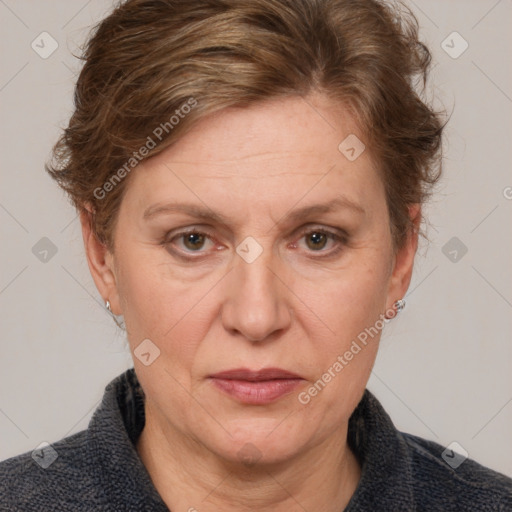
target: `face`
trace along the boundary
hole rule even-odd
[[[283,461],[322,444],[343,431],[365,388],[376,354],[385,312],[405,293],[409,282],[416,241],[412,236],[403,248],[394,252],[383,185],[368,149],[352,162],[337,147],[351,133],[365,140],[347,110],[319,95],[305,101],[300,98],[273,100],[245,109],[228,109],[203,120],[173,146],[134,169],[119,211],[113,254],[91,249],[92,237],[85,236],[91,270],[103,298],[109,298],[115,313],[124,315],[130,347],[137,354],[144,339],[145,364],[134,355],[134,366],[147,398],[146,415],[164,431],[179,435],[223,458],[235,461],[247,456],[267,462]],[[250,373],[271,368],[280,370],[261,374]],[[232,369],[246,372],[218,375]]]

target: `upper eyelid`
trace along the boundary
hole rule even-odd
[[[287,237],[300,234],[301,235],[317,231],[338,236],[348,236],[347,231],[341,228],[327,227],[310,223],[308,225],[295,229]],[[171,240],[177,237],[192,233],[204,234],[214,239],[217,238],[212,233],[211,229],[198,226],[190,226],[192,227],[183,228],[170,236],[170,232],[165,235],[165,238]]]

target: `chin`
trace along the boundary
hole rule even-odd
[[[281,463],[294,457],[299,451],[301,446],[307,443],[307,439],[304,439],[304,432],[294,432],[284,428],[280,431],[284,416],[278,419],[270,418],[254,419],[225,424],[228,435],[222,428],[217,439],[210,438],[210,443],[202,441],[209,449],[223,459],[236,464],[251,467]]]

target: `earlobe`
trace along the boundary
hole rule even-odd
[[[113,255],[104,243],[101,242],[93,231],[92,218],[92,209],[85,206],[80,213],[80,219],[85,250],[88,264],[91,274],[96,286],[104,301],[109,301],[113,313],[117,315],[121,314],[118,294]]]

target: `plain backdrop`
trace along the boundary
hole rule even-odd
[[[512,210],[511,139],[512,86],[511,82],[512,4],[511,0],[418,0],[409,3],[421,23],[421,35],[433,52],[432,92],[438,97],[438,103],[453,112],[446,131],[445,176],[428,210],[430,243],[421,245],[405,310],[384,332],[379,355],[368,387],[379,398],[399,429],[429,438],[445,446],[456,440],[475,460],[512,477]],[[0,72],[1,144],[0,234],[1,238],[0,311],[1,318],[0,357],[0,460],[36,448],[43,440],[50,443],[85,428],[109,381],[133,364],[123,336],[105,310],[86,266],[78,218],[65,197],[42,169],[52,146],[71,113],[73,85],[80,62],[74,57],[92,25],[105,16],[113,5],[108,0],[0,0],[1,67]]]

